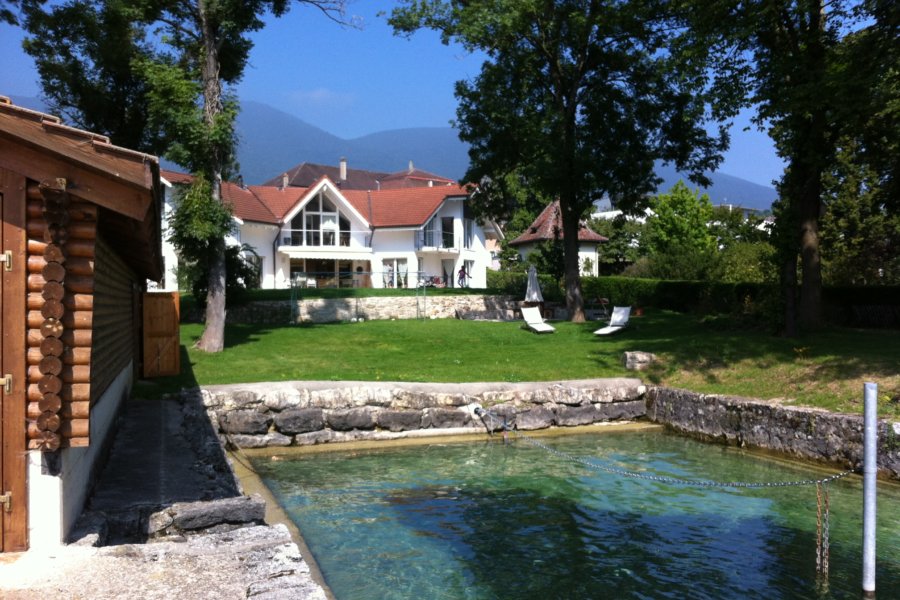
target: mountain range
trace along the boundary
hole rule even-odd
[[[246,184],[257,184],[277,176],[300,163],[305,162],[337,166],[341,158],[346,158],[350,168],[392,173],[407,169],[411,160],[416,168],[460,180],[468,168],[468,146],[458,139],[456,131],[450,127],[413,128],[383,131],[352,139],[340,138],[287,113],[260,102],[244,101],[237,121],[239,170]],[[777,195],[775,189],[722,173],[711,173],[712,185],[702,191],[708,194],[714,205],[727,204],[759,210],[769,210]],[[663,180],[658,189],[666,192],[680,179],[688,180],[670,166],[658,164],[655,172]],[[46,110],[40,100],[34,98],[12,97],[16,104],[37,110]],[[178,166],[164,163],[165,167],[179,170]]]

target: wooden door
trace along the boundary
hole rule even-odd
[[[26,342],[26,294],[25,177],[0,168],[0,256],[4,257],[0,265],[0,370],[0,376],[5,380],[0,386],[0,494],[5,499],[0,505],[0,552],[27,550],[27,500],[26,477],[27,464],[26,441],[26,375],[25,364]]]
[[[143,295],[143,376],[148,378],[161,376],[176,375],[180,374],[179,297],[178,292],[150,292]]]

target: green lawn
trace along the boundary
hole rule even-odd
[[[647,382],[694,390],[769,399],[778,397],[787,403],[818,406],[834,410],[861,412],[863,383],[870,380],[879,384],[880,413],[890,416],[900,415],[900,331],[833,329],[792,341],[759,331],[739,329],[726,319],[704,319],[667,311],[654,312],[632,319],[628,328],[610,337],[592,336],[599,323],[575,324],[558,321],[556,334],[537,335],[521,329],[518,322],[501,323],[446,320],[376,321],[295,326],[228,325],[225,351],[211,356],[189,348],[202,332],[200,324],[182,325],[182,376],[139,382],[138,394],[154,395],[193,385],[295,380],[427,381],[436,382],[523,381],[636,376],[622,366],[621,356],[626,349],[654,352],[662,359],[653,369],[637,374]]]

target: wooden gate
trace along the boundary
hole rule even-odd
[[[163,376],[176,375],[180,374],[179,297],[178,292],[150,292],[143,295],[143,376],[147,378]]]
[[[25,362],[26,340],[26,294],[25,177],[0,168],[0,268],[0,379],[0,487],[0,551],[25,551],[28,546],[27,530],[26,445],[26,379]]]

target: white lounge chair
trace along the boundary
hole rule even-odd
[[[524,322],[523,328],[526,328],[536,333],[550,333],[555,332],[555,328],[545,322],[540,312],[539,307],[536,306],[532,307],[522,307],[521,311]]]
[[[622,329],[627,326],[630,315],[631,307],[627,306],[625,307],[614,307],[610,321],[608,326],[599,329],[593,332],[597,335],[606,335],[614,333]]]

